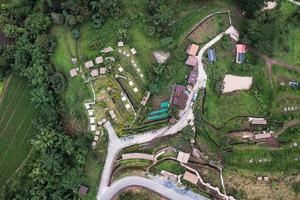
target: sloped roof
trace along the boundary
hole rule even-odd
[[[236,45],[237,53],[246,53],[246,45],[244,44],[238,44]]]

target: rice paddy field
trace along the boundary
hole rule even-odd
[[[19,168],[26,158],[30,151],[30,140],[35,136],[34,122],[37,117],[38,112],[35,108],[35,105],[31,103],[30,98],[30,93],[26,83],[24,80],[14,75],[12,75],[5,90],[0,100],[0,170],[0,187],[4,184],[6,180],[10,178],[18,168]]]

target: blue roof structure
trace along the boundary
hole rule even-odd
[[[215,62],[216,60],[216,56],[215,49],[208,49],[208,58],[209,62]]]
[[[241,64],[242,63],[245,61],[245,53],[238,53],[238,60]]]

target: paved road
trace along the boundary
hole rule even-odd
[[[152,180],[140,177],[135,176],[131,176],[131,177],[124,178],[117,181],[112,184],[102,195],[102,200],[108,200],[112,199],[121,191],[125,188],[133,186],[138,186],[150,189],[159,194],[169,199],[176,200],[195,200],[195,198],[175,192],[175,191],[160,184]],[[206,200],[208,199],[204,197],[199,200]]]
[[[187,126],[190,121],[194,119],[194,116],[192,106],[192,99],[194,95],[198,92],[200,88],[205,88],[206,84],[207,76],[203,66],[202,59],[204,54],[207,50],[209,48],[222,38],[227,30],[226,31],[218,35],[204,46],[199,52],[197,57],[198,61],[198,76],[197,81],[193,89],[188,96],[186,107],[180,113],[180,118],[177,123],[171,126],[166,127],[155,130],[148,131],[140,134],[126,137],[122,138],[118,138],[113,127],[110,122],[104,123],[104,128],[108,131],[109,137],[108,150],[106,159],[100,183],[98,189],[97,196],[97,200],[107,200],[110,198],[103,198],[103,195],[109,195],[107,194],[113,191],[109,185],[112,172],[113,168],[113,164],[118,154],[121,150],[125,148],[136,144],[140,144],[152,141],[153,139],[170,135],[173,135],[180,131]],[[120,185],[124,184],[123,187],[124,188],[128,187],[126,179],[128,178],[130,180],[131,177],[126,177],[124,181],[120,183]],[[156,188],[149,186],[152,190],[156,191]],[[134,185],[134,181],[130,183]],[[142,180],[147,180],[146,178]],[[167,198],[174,199],[169,197]]]

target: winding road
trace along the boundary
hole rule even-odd
[[[152,141],[153,139],[170,135],[173,135],[180,131],[189,124],[189,122],[194,120],[194,117],[192,105],[192,98],[200,89],[205,88],[206,84],[207,76],[204,69],[202,61],[203,56],[206,51],[226,34],[232,34],[227,30],[234,28],[230,26],[226,31],[221,33],[214,38],[203,47],[199,52],[197,57],[198,61],[198,78],[193,90],[190,92],[185,109],[181,110],[179,114],[180,118],[177,123],[171,126],[166,127],[155,130],[149,131],[139,134],[121,138],[118,138],[114,129],[109,121],[104,124],[104,127],[107,131],[109,135],[108,150],[106,159],[100,183],[98,189],[97,196],[97,200],[108,200],[113,198],[119,192],[123,189],[132,186],[142,186],[159,193],[166,197],[170,199],[191,199],[187,197],[172,190],[168,189],[162,185],[158,184],[151,180],[139,177],[127,177],[117,181],[110,186],[110,179],[112,172],[115,160],[121,150],[125,148],[136,144],[140,144]]]

